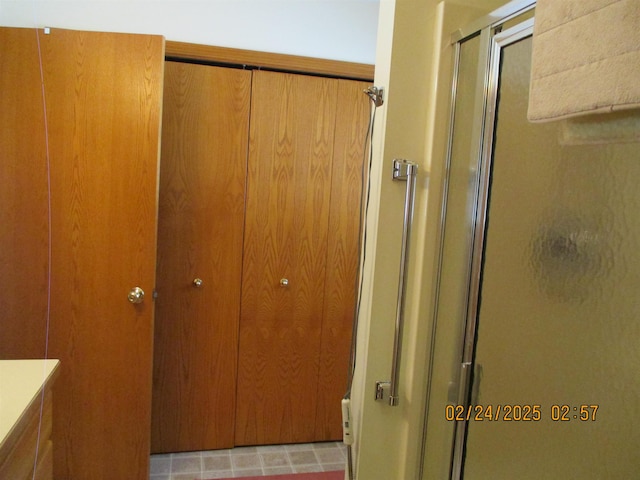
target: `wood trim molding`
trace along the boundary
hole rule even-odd
[[[166,57],[207,62],[250,66],[254,67],[348,78],[370,81],[374,80],[374,65],[323,59],[308,57],[264,52],[196,44],[173,41],[166,41]]]

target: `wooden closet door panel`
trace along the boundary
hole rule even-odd
[[[334,149],[334,165],[332,173],[330,215],[329,219],[326,279],[325,284],[320,365],[317,389],[318,406],[317,410],[315,440],[336,440],[342,438],[341,400],[345,395],[347,387],[352,330],[356,308],[358,272],[360,249],[360,220],[363,180],[363,165],[366,149],[366,143],[369,118],[369,98],[362,92],[371,85],[364,82],[338,80]]]
[[[158,452],[217,449],[233,447],[235,410],[236,370],[242,263],[242,251],[251,76],[250,71],[173,62],[166,62],[160,190],[157,288],[158,292],[155,333],[152,450]],[[200,287],[193,285],[196,278],[203,280]]]
[[[61,372],[55,387],[53,437],[55,479],[77,479],[148,478],[152,356],[157,216],[157,181],[164,46],[163,37],[75,31],[52,29],[49,34],[38,31],[41,46],[51,165],[52,278],[49,357],[61,359]],[[146,292],[145,302],[135,305],[128,301],[128,293],[136,285]]]
[[[238,373],[238,402],[236,422],[236,445],[313,441],[317,405],[316,386],[319,365],[324,284],[325,280],[335,108],[336,83],[329,79],[269,72],[255,72],[253,86],[242,295]],[[282,287],[280,279],[287,279],[288,285]]]
[[[32,29],[18,29],[0,28],[0,321],[0,359],[43,358],[46,351],[47,294],[48,277],[48,195],[44,108],[36,31]]]

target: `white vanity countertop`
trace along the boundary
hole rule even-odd
[[[28,407],[41,393],[41,389],[53,375],[60,361],[53,359],[47,360],[0,360],[0,446],[1,446]]]

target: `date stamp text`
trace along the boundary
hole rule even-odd
[[[547,407],[535,404],[518,404],[494,405],[489,404],[485,405],[446,405],[444,414],[447,421],[486,421],[491,422],[495,421],[512,422],[539,422],[545,417],[557,422],[582,421],[582,422],[595,421],[599,405],[595,404],[581,404],[577,405],[561,404],[554,404]]]

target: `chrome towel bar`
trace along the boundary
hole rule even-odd
[[[398,392],[404,321],[404,315],[410,241],[413,215],[416,177],[418,168],[417,164],[401,159],[393,159],[393,180],[406,181],[406,188],[403,223],[401,254],[396,312],[395,329],[391,377],[390,381],[376,381],[376,400],[384,400],[384,390],[389,388],[389,406],[397,406],[399,402]]]

